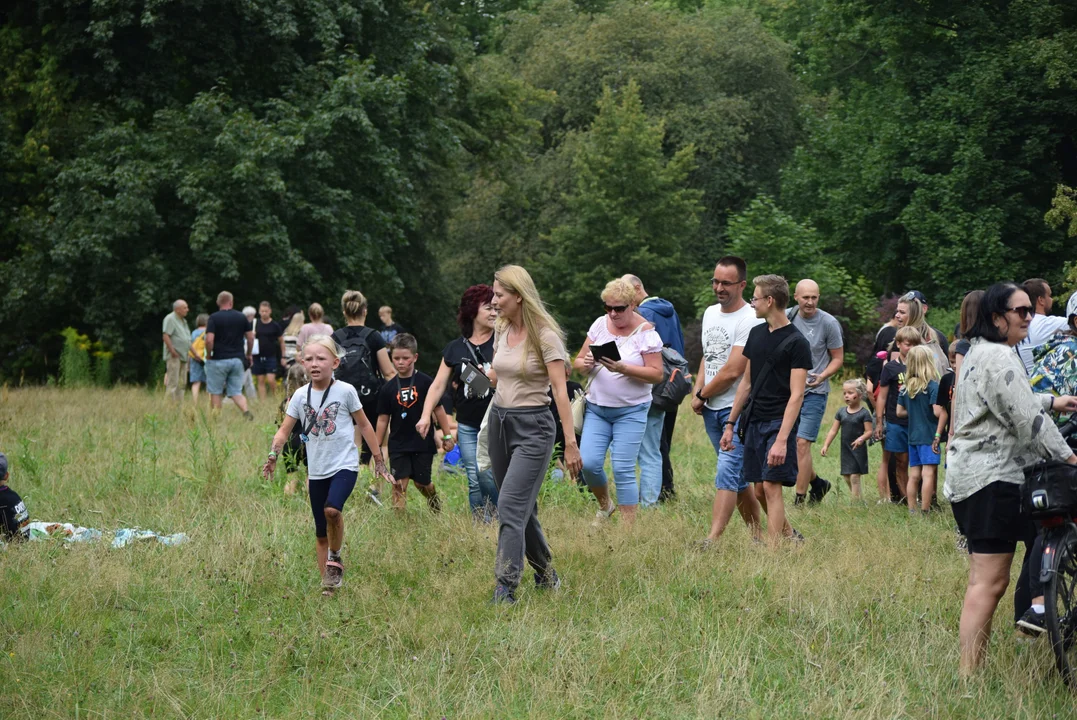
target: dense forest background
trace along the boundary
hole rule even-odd
[[[752,270],[820,279],[826,307],[840,315],[853,342],[877,328],[880,297],[916,287],[939,308],[954,308],[967,290],[999,280],[1041,276],[1071,290],[1075,282],[1077,154],[1077,5],[1070,0],[690,0],[655,2],[584,0],[460,0],[450,3],[383,0],[111,0],[15,0],[0,16],[0,379],[39,381],[56,372],[65,327],[86,334],[112,357],[118,378],[145,381],[159,361],[161,320],[176,297],[188,299],[194,313],[212,309],[217,290],[230,289],[242,305],[269,298],[277,308],[319,300],[334,314],[344,288],[359,288],[375,307],[387,303],[430,351],[452,336],[459,293],[507,261],[528,266],[575,344],[600,309],[598,293],[607,279],[627,271],[676,304],[687,323],[710,302],[707,278],[717,256],[730,250],[748,258]]]

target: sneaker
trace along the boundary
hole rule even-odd
[[[535,581],[537,589],[555,591],[561,588],[561,579],[554,569],[549,568],[547,572],[541,575],[538,573],[535,574]]]
[[[807,496],[804,494],[796,494],[794,502],[794,506],[798,506],[802,505],[806,502]]]
[[[809,500],[809,504],[815,504],[820,503],[832,487],[830,482],[817,476],[810,482]]]
[[[658,503],[664,503],[676,499],[676,494],[673,488],[664,488],[660,492],[658,499]]]
[[[1023,634],[1035,637],[1042,633],[1046,632],[1045,621],[1045,613],[1039,613],[1030,607],[1016,623],[1017,630]]]
[[[383,505],[380,499],[379,494],[376,490],[372,489],[367,489],[367,500],[371,503],[378,507],[382,507]]]
[[[801,543],[805,541],[805,536],[796,529],[792,527],[792,533],[790,539],[797,543]]]
[[[513,605],[517,602],[514,594],[514,590],[504,585],[498,584],[495,588],[491,602],[494,605]]]
[[[611,499],[608,509],[600,509],[596,511],[596,518],[593,524],[596,526],[608,520],[616,512],[617,506]]]

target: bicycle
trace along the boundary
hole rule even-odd
[[[1043,544],[1040,580],[1044,587],[1045,607],[1045,624],[1058,669],[1067,685],[1077,685],[1077,466],[1057,461],[1043,461],[1025,469],[1025,483],[1022,490],[1024,507],[1037,523]],[[1077,449],[1077,415],[1061,426],[1060,431],[1071,448]]]

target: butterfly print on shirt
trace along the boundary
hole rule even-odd
[[[326,437],[333,435],[337,429],[336,420],[341,404],[338,400],[326,406],[312,426],[309,433],[312,436],[324,435]],[[306,419],[308,426],[314,418],[315,410],[304,403],[304,412]]]

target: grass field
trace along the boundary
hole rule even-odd
[[[257,423],[244,422],[233,407],[216,419],[172,408],[147,390],[0,390],[0,447],[12,460],[12,486],[24,496],[33,517],[105,528],[133,526],[190,534],[192,542],[175,548],[148,544],[113,550],[105,543],[67,547],[57,541],[23,544],[0,551],[0,718],[252,717],[825,718],[1073,718],[1075,697],[1056,678],[1046,642],[1019,643],[1011,629],[1012,601],[1002,603],[986,670],[968,683],[957,678],[957,625],[967,563],[955,547],[950,513],[910,519],[903,509],[875,505],[874,482],[865,482],[867,505],[854,506],[844,488],[817,508],[790,511],[793,522],[808,538],[802,546],[771,552],[753,545],[737,519],[716,551],[694,550],[709,525],[714,456],[697,417],[682,413],[675,443],[678,501],[643,515],[635,528],[590,528],[595,505],[566,483],[547,483],[539,506],[564,586],[557,594],[536,592],[527,580],[516,608],[490,607],[495,531],[470,524],[464,479],[448,476],[439,483],[448,511],[433,517],[413,492],[406,518],[353,498],[346,509],[346,587],[333,598],[321,598],[313,556],[313,527],[305,495],[287,497],[256,473],[272,434],[275,403],[256,405]],[[819,462],[820,475],[835,479],[837,459]]]

